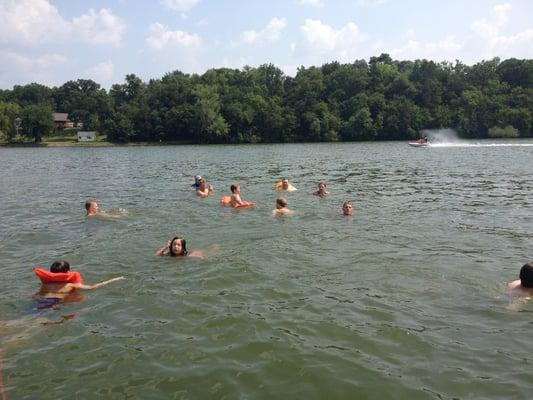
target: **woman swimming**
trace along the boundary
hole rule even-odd
[[[312,194],[320,197],[324,197],[328,195],[329,195],[329,191],[326,190],[326,184],[324,181],[320,181],[318,185],[318,189],[317,191],[312,193]]]
[[[161,247],[154,255],[160,256],[183,257],[187,256],[198,257],[203,257],[203,253],[196,250],[189,252],[186,247],[186,241],[184,237],[177,236],[167,242],[165,246]]]

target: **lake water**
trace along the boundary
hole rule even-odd
[[[348,398],[445,399],[530,399],[533,386],[533,301],[515,307],[505,295],[505,283],[517,278],[520,267],[533,258],[533,141],[498,141],[415,149],[398,142],[326,144],[80,148],[0,148],[0,317],[1,399],[108,399],[344,399]],[[86,300],[36,312],[31,295],[40,287],[31,269],[38,264],[46,268],[56,259],[65,259],[91,283],[123,274],[128,279],[85,293]],[[152,255],[169,237],[185,235],[188,248],[206,250],[207,258],[180,260]],[[278,218],[270,215],[277,197],[272,184],[286,175],[299,190],[285,196],[296,215]],[[256,208],[236,210],[221,207],[217,202],[233,182],[241,185],[243,199],[258,202]],[[96,197],[104,210],[125,209],[128,214],[117,220],[84,217],[84,201]],[[196,173],[203,175],[215,186],[216,196],[198,200],[190,186]],[[332,195],[323,199],[309,194],[324,179]],[[343,218],[340,207],[345,199],[354,201],[355,216]],[[60,321],[64,315],[75,315],[61,324],[41,325],[42,321]]]

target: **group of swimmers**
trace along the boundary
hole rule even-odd
[[[45,300],[42,304],[47,306],[42,308],[52,307],[59,303],[65,301],[78,289],[84,290],[97,288],[125,278],[120,276],[91,285],[84,284],[83,279],[79,273],[70,271],[70,264],[66,261],[55,261],[50,267],[50,272],[38,268],[34,270],[42,284],[41,289],[37,294],[39,298]],[[508,292],[513,295],[529,299],[533,294],[533,261],[523,265],[520,271],[519,279],[511,282],[507,286]],[[204,257],[203,251],[198,250],[187,251],[185,237],[175,236],[155,252],[155,256],[186,257]],[[240,196],[240,185],[230,185],[231,195],[221,198],[221,204],[237,208],[255,206],[253,202],[243,201]],[[196,176],[193,186],[198,197],[205,198],[213,194],[214,190],[213,186],[200,176]],[[115,217],[118,215],[101,211],[96,201],[90,200],[85,203],[86,217]],[[287,207],[288,203],[285,197],[277,197],[272,215],[289,215],[294,212]],[[286,177],[273,186],[277,191],[293,192],[297,190]],[[322,197],[329,195],[326,183],[322,181],[318,183],[318,190],[310,194]],[[342,214],[350,217],[353,213],[353,204],[349,201],[345,201],[342,206]]]
[[[67,300],[77,290],[85,290],[97,288],[125,278],[123,276],[117,277],[91,285],[84,284],[83,279],[79,273],[70,271],[70,264],[66,261],[62,260],[53,262],[49,271],[45,271],[40,268],[35,268],[35,272],[43,284],[37,295],[42,300],[38,303],[45,308],[54,306],[59,303]],[[187,250],[185,237],[175,236],[155,252],[155,256],[186,257],[204,257],[203,251],[197,250]],[[241,199],[240,185],[230,185],[231,195],[222,197],[220,204],[236,208],[255,206],[254,202],[245,201]],[[117,218],[121,215],[100,210],[98,203],[92,199],[85,203],[86,217],[102,217]],[[193,186],[198,197],[205,198],[214,193],[214,188],[202,176],[196,176]],[[277,197],[272,215],[289,215],[294,212],[287,207],[288,203],[285,197]],[[277,191],[292,192],[297,190],[295,186],[291,184],[287,178],[283,178],[273,186]],[[320,197],[326,197],[329,193],[325,182],[319,182],[317,191],[310,193]],[[353,204],[349,201],[345,201],[342,206],[343,215],[350,217],[353,213]]]
[[[230,185],[231,195],[223,196],[220,201],[220,205],[230,206],[234,208],[249,207],[254,206],[255,202],[243,201],[241,198],[241,190],[240,185]],[[197,197],[205,198],[214,193],[214,189],[212,185],[207,183],[205,179],[199,175],[195,177],[195,182],[192,186],[195,188]],[[288,200],[284,197],[278,197],[275,203],[275,207],[272,211],[272,215],[289,215],[294,212],[288,208]],[[284,178],[274,185],[274,189],[279,191],[290,192],[298,191],[296,187],[290,183],[288,178]],[[318,182],[318,190],[310,194],[323,198],[330,194],[324,181]],[[353,215],[353,206],[351,201],[345,201],[342,205],[342,209],[343,215],[348,216]]]

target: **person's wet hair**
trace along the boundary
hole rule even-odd
[[[286,202],[288,201],[284,198],[278,198],[276,201],[276,203],[282,207],[286,207],[288,203]]]
[[[55,273],[64,273],[69,271],[70,269],[70,265],[67,261],[61,260],[60,261],[56,261],[50,265],[50,272]]]
[[[177,236],[172,239],[169,248],[171,257],[172,256],[185,256],[189,253],[188,252],[186,248],[186,242],[185,238]],[[181,240],[182,252],[178,254],[174,252],[173,247],[173,243],[177,240]]]
[[[85,206],[85,207],[88,212],[91,206],[94,202],[92,201],[86,201]]]
[[[533,261],[532,261],[523,265],[520,271],[520,277],[521,285],[525,288],[533,288]]]
[[[235,193],[236,189],[237,189],[238,185],[231,185],[230,189],[232,193]]]

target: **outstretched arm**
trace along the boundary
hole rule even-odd
[[[91,285],[81,284],[83,283],[69,284],[73,286],[70,286],[77,289],[82,289],[86,290],[93,289],[103,286],[116,281],[125,279],[124,275],[123,276],[117,277]]]

